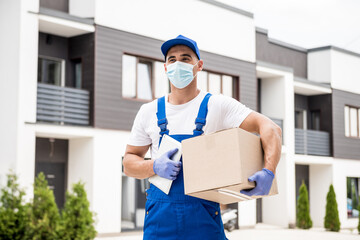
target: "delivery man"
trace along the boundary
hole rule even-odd
[[[148,178],[156,174],[164,178],[174,180],[168,196],[152,184],[147,191],[147,200],[145,208],[144,239],[188,240],[186,239],[222,240],[226,239],[221,219],[219,204],[209,201],[185,195],[181,162],[172,161],[172,157],[178,149],[171,150],[162,155],[155,158],[163,135],[166,134],[180,142],[185,139],[226,129],[237,127],[260,134],[262,144],[264,151],[264,168],[250,177],[249,181],[257,183],[253,190],[241,191],[248,195],[267,195],[270,189],[281,153],[281,129],[268,118],[251,110],[232,98],[221,95],[213,95],[197,89],[197,73],[203,69],[203,63],[196,41],[180,35],[175,38],[167,41],[160,47],[165,59],[164,68],[171,85],[171,92],[163,97],[142,105],[135,119],[123,162],[125,175],[141,179]],[[151,160],[144,160],[145,153],[151,148]]]

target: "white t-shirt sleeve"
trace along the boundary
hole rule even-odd
[[[241,124],[245,119],[252,111],[252,110],[244,105],[238,101],[230,97],[221,95],[223,96],[222,97],[221,112],[224,120],[223,121],[223,128],[226,129],[232,128],[239,127]]]
[[[146,123],[144,115],[145,113],[144,104],[139,110],[135,118],[132,128],[130,136],[128,143],[128,145],[137,146],[146,146],[151,144],[152,140],[148,134],[145,130],[146,128],[145,123]]]

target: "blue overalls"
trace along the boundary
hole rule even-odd
[[[147,200],[145,208],[144,236],[143,240],[197,240],[201,239],[206,240],[223,240],[227,239],[225,235],[220,212],[220,207],[218,203],[184,195],[183,169],[181,168],[176,180],[173,181],[171,189],[168,195],[164,193],[155,186],[151,184],[150,189],[147,190]],[[196,127],[192,135],[169,135],[165,110],[165,97],[159,98],[157,114],[158,124],[160,128],[160,135],[159,147],[163,135],[167,134],[179,142],[186,139],[201,135],[206,122],[206,118],[208,110],[207,105],[211,95],[209,92],[204,98],[202,102],[195,122]]]

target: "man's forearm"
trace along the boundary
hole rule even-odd
[[[143,179],[148,178],[154,175],[153,166],[154,160],[145,160],[141,157],[134,154],[127,153],[129,154],[126,154],[123,161],[124,171],[124,172],[127,176],[132,177],[139,179]]]
[[[264,150],[264,167],[269,170],[273,172],[275,175],[276,168],[281,156],[282,140],[282,135],[280,127],[279,127],[274,123],[270,123],[260,127],[260,134],[261,138],[262,146]]]

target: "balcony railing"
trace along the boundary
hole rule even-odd
[[[313,155],[326,156],[330,156],[330,137],[328,132],[313,130],[312,130],[295,129],[295,153],[298,154]]]
[[[38,83],[37,94],[37,121],[49,122],[54,123],[60,124],[83,125],[89,125],[89,92],[86,90],[63,87],[48,84]]]

